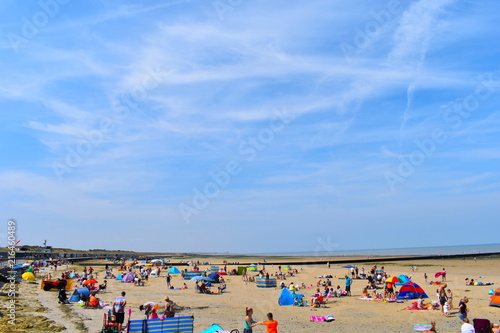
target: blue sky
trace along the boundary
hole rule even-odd
[[[0,124],[0,220],[16,219],[20,244],[42,244],[46,238],[49,245],[82,249],[100,248],[153,251],[253,252],[322,251],[334,254],[335,250],[494,243],[500,209],[500,46],[500,5],[495,1],[422,0],[418,1],[272,1],[92,1],[44,0],[37,2],[3,1],[0,5],[0,107],[3,115]]]

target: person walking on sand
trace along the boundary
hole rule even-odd
[[[441,314],[444,315],[445,315],[444,310],[444,306],[447,301],[446,289],[447,285],[445,282],[444,284],[440,285],[438,289],[438,294],[439,300],[441,307]]]
[[[113,305],[113,313],[116,319],[115,318],[117,325],[117,331],[120,332],[122,331],[122,326],[124,321],[125,313],[125,307],[127,303],[125,296],[126,295],[125,291],[122,291],[120,296],[115,299]]]
[[[351,292],[352,278],[351,278],[347,275],[345,275],[345,289],[347,296],[351,296]]]
[[[278,322],[273,319],[273,315],[272,313],[268,313],[267,316],[268,320],[264,322],[260,322],[256,324],[259,325],[265,325],[267,329],[267,333],[278,333],[277,326],[278,326]]]
[[[250,307],[246,307],[245,314],[246,312],[246,315],[244,325],[243,333],[252,333],[253,331],[253,327],[257,325],[257,322],[252,318],[253,314],[253,309]]]

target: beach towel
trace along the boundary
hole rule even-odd
[[[414,325],[414,330],[416,331],[423,332],[428,331],[431,327],[431,325],[422,325],[416,324],[418,325]]]
[[[310,317],[310,321],[315,322],[321,322],[325,321],[326,322],[331,322],[335,320],[333,316],[334,315],[329,315],[325,316],[312,316]]]

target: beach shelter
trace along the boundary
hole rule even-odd
[[[167,272],[170,274],[179,274],[181,273],[180,270],[176,267],[171,267]]]
[[[200,271],[185,271],[183,276],[184,280],[192,280],[190,279],[196,276],[200,276],[204,273]]]
[[[399,291],[398,298],[407,299],[415,299],[420,298],[421,294],[425,297],[423,298],[428,298],[428,297],[425,292],[420,286],[413,282],[409,282],[407,283],[406,283],[401,287]]]
[[[115,279],[116,280],[122,280],[123,276],[123,274],[119,274]]]
[[[256,278],[256,286],[262,288],[276,288],[277,286],[277,279],[275,278],[265,279],[267,278]]]
[[[22,279],[26,281],[34,281],[35,279],[35,277],[33,273],[31,272],[26,272],[22,274]]]
[[[133,272],[129,272],[125,274],[122,278],[122,282],[126,283],[130,283],[134,282],[134,280],[135,276]]]
[[[75,289],[72,295],[69,300],[71,302],[77,302],[81,300],[83,295],[88,296],[90,296],[90,292],[88,288],[85,287],[81,288]]]
[[[155,332],[170,333],[194,333],[194,316],[183,316],[181,317],[174,317],[162,319],[135,320],[129,321],[128,328],[128,332],[133,333]]]
[[[500,288],[498,288],[494,293],[490,301],[490,306],[500,307]]]
[[[289,306],[294,304],[294,299],[292,294],[287,288],[283,288],[281,291],[278,301],[278,304],[281,306]]]
[[[217,266],[213,266],[213,264],[210,268],[210,272],[217,272],[219,271],[219,267]]]
[[[258,265],[252,264],[247,267],[247,271],[257,271],[257,266]]]

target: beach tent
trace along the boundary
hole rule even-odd
[[[180,270],[176,267],[171,267],[167,272],[170,274],[179,274],[181,273]]]
[[[420,298],[421,294],[425,297],[423,298],[428,298],[428,297],[425,292],[420,286],[413,282],[409,282],[407,283],[406,283],[401,287],[399,291],[398,298],[407,299],[415,299]]]
[[[220,331],[223,331],[223,328],[220,326],[216,324],[213,324],[212,326],[205,330],[200,333],[216,333]]]
[[[490,306],[500,307],[500,288],[498,288],[494,293],[490,301]]]
[[[282,289],[279,297],[278,302],[280,306],[289,306],[294,304],[294,299],[292,294],[287,288],[283,288],[285,289]]]
[[[257,266],[258,265],[252,264],[248,266],[247,271],[257,271]]]
[[[130,283],[134,282],[134,280],[135,276],[133,272],[129,272],[125,274],[122,278],[122,282],[126,283]]]
[[[122,280],[123,276],[123,274],[119,274],[115,279],[116,280]]]
[[[77,302],[81,300],[82,299],[82,295],[89,296],[90,296],[90,292],[88,288],[84,287],[82,288],[75,289],[72,295],[69,300],[71,302]]]
[[[175,333],[194,333],[194,316],[183,316],[181,317],[174,317],[162,319],[136,320],[129,321],[128,328],[128,332],[132,333],[137,332],[137,333],[148,332]]]

